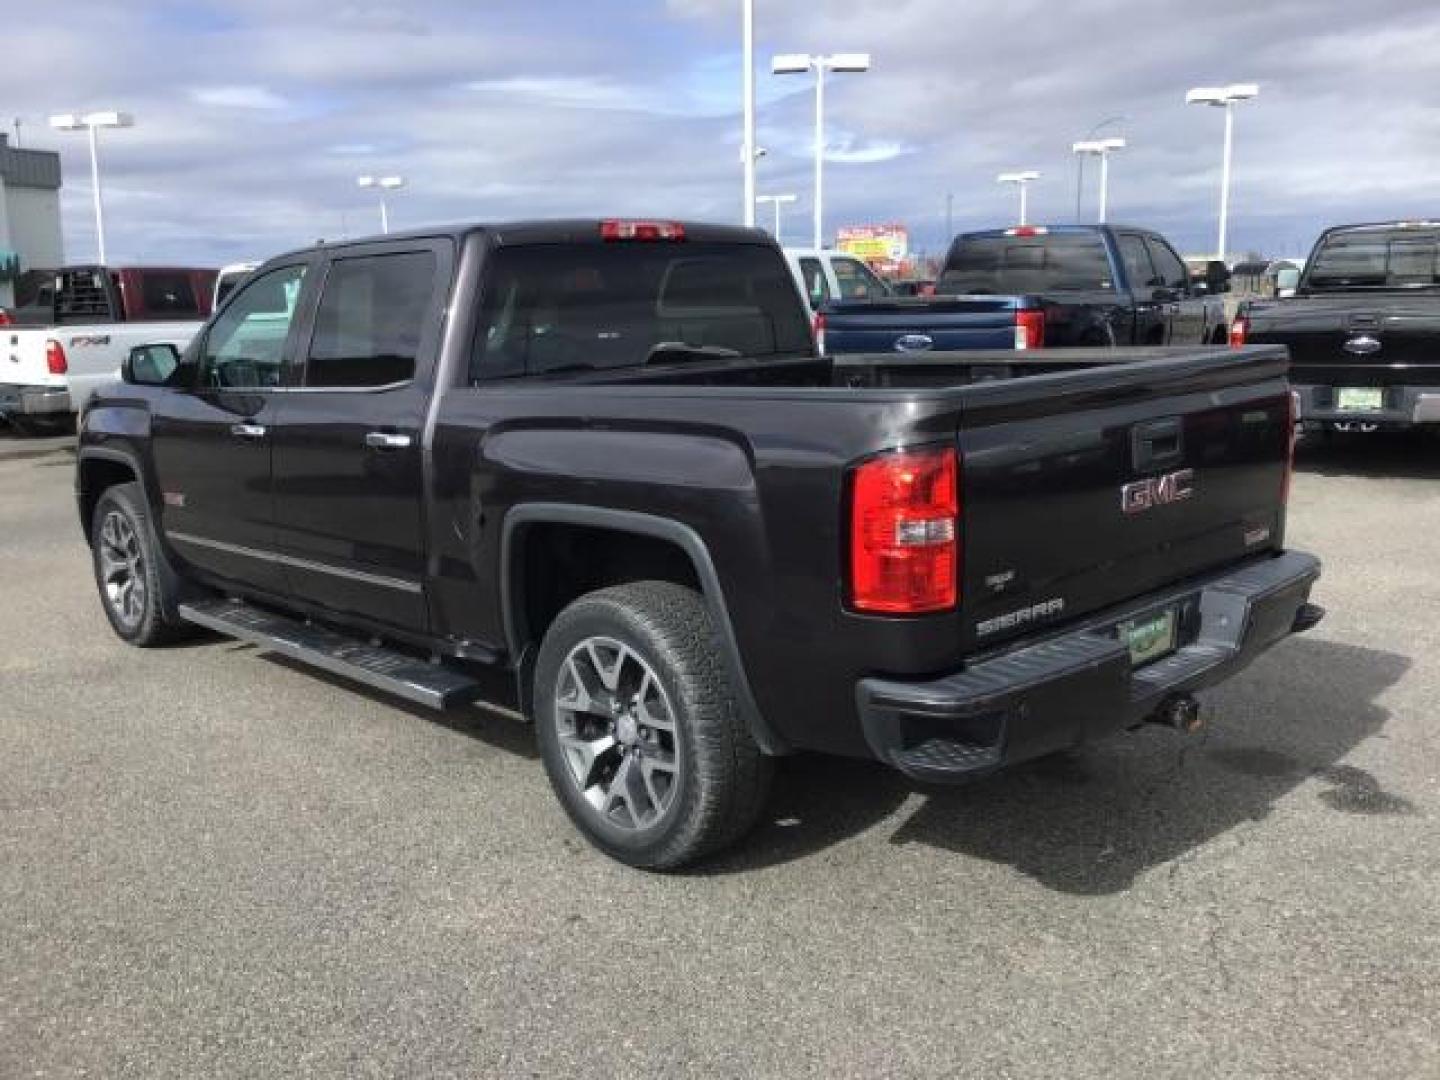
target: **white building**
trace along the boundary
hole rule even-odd
[[[61,183],[60,157],[57,152],[11,148],[6,134],[0,133],[0,307],[13,304],[12,280],[15,274],[24,270],[57,267],[64,263],[59,199]]]

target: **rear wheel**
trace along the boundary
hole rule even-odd
[[[162,645],[185,637],[192,628],[180,619],[176,610],[182,584],[159,548],[141,487],[133,482],[110,487],[99,497],[91,522],[91,544],[95,578],[104,610],[116,634],[129,643],[143,647]]]
[[[733,842],[753,825],[764,806],[774,763],[758,749],[739,713],[707,610],[695,591],[667,582],[640,582],[601,590],[576,600],[557,617],[544,638],[536,666],[535,707],[540,747],[549,778],[568,815],[592,844],[619,860],[638,867],[667,870],[688,863]]]

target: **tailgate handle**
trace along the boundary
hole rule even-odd
[[[1180,461],[1184,456],[1182,424],[1179,417],[1170,417],[1135,425],[1132,431],[1131,443],[1133,468],[1138,471],[1156,467],[1164,467]]]

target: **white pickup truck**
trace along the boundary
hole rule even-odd
[[[12,324],[0,327],[0,418],[23,430],[53,430],[66,428],[97,388],[117,379],[121,364],[133,346],[165,342],[183,350],[211,312],[215,274],[213,270],[182,268],[113,268],[82,266],[50,271],[33,271],[17,281],[17,303]]]

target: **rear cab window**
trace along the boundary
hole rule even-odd
[[[1114,292],[1115,284],[1107,252],[1101,238],[1092,234],[1050,234],[1026,236],[987,234],[963,237],[953,246],[936,292],[953,295],[1010,295],[1069,291]]]
[[[186,271],[144,270],[139,273],[140,299],[142,310],[147,317],[184,319],[201,317],[201,311],[191,275]]]
[[[1440,229],[1393,226],[1382,228],[1346,230],[1324,238],[1305,269],[1301,286],[1308,289],[1400,289],[1433,287],[1440,283]]]
[[[514,377],[629,368],[706,358],[761,360],[814,354],[810,328],[788,266],[778,251],[757,244],[678,242],[577,245],[520,245],[496,249],[487,262],[478,330],[469,370],[469,383]]]

